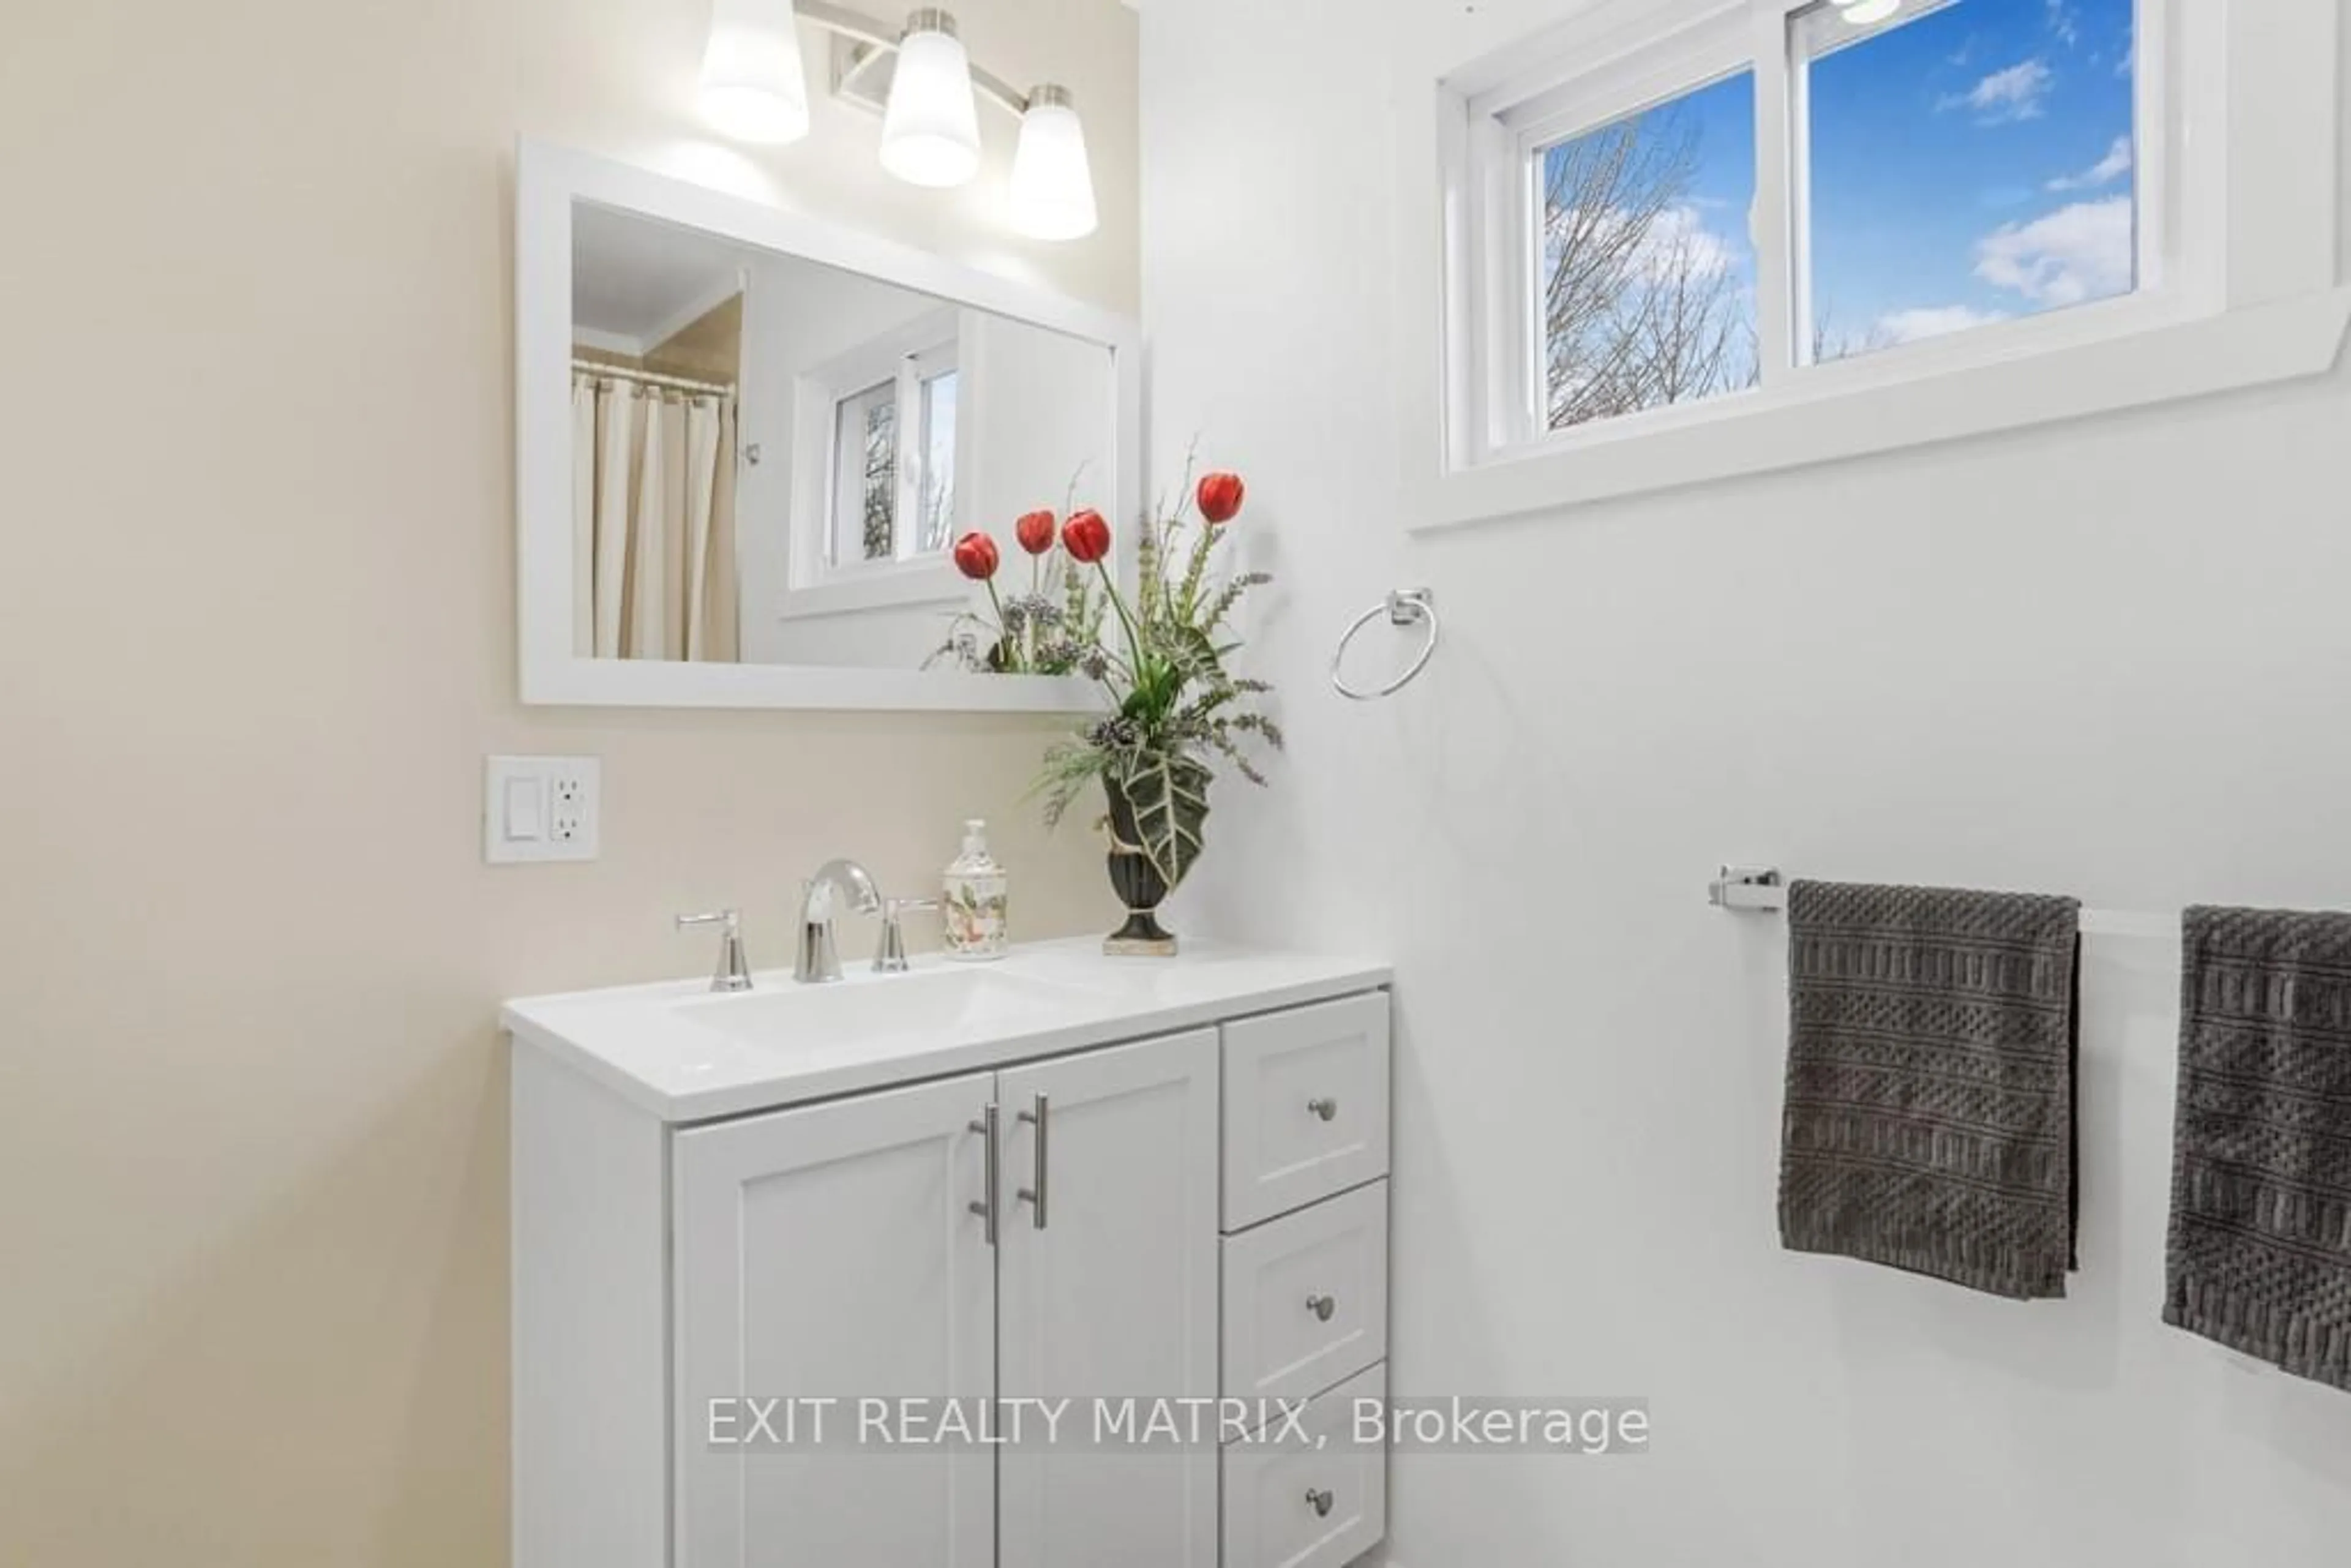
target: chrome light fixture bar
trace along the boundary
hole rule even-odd
[[[890,67],[881,155],[884,168],[911,183],[940,188],[964,184],[977,172],[979,158],[977,104],[986,100],[1022,122],[1011,178],[1011,224],[1030,237],[1064,241],[1092,233],[1098,219],[1082,126],[1067,89],[1044,83],[1025,93],[970,61],[952,13],[935,6],[917,9],[900,28],[859,10],[815,0],[716,0],[703,73],[701,111],[714,130],[737,140],[777,145],[797,140],[810,129],[804,68],[794,25],[803,20],[843,40],[832,83],[836,93],[853,101],[872,102],[871,82],[885,61]]]

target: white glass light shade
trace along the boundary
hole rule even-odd
[[[914,184],[933,187],[958,186],[974,176],[981,158],[977,110],[967,51],[955,31],[952,18],[937,12],[916,12],[899,45],[885,114],[880,157],[886,171]]]
[[[1097,211],[1082,125],[1065,90],[1043,86],[1033,92],[1023,118],[1010,178],[1009,193],[1014,227],[1033,237],[1053,241],[1076,239],[1092,233],[1097,225]]]
[[[699,105],[705,121],[723,135],[744,141],[771,144],[789,142],[806,135],[810,125],[804,68],[791,0],[717,0],[701,74]]]
[[[1901,8],[1904,0],[1838,0],[1846,22],[1855,26],[1868,26],[1886,20],[1897,13]]]

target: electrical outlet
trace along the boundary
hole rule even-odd
[[[591,792],[587,782],[587,772],[594,769],[592,761],[584,771],[574,758],[550,762],[546,773],[548,800],[547,837],[552,842],[569,845],[586,841],[592,845],[592,818],[588,806]]]
[[[484,854],[491,863],[535,862],[594,860],[598,853],[600,832],[601,767],[594,758],[494,757],[486,758],[484,821]]]

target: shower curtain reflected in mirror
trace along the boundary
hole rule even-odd
[[[738,658],[735,500],[736,402],[733,396],[651,385],[616,374],[582,370],[573,376],[574,529],[574,646],[593,657],[733,663]]]

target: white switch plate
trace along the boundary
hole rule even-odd
[[[595,758],[493,757],[486,758],[484,855],[489,863],[593,861],[598,856],[600,838],[601,765]]]

